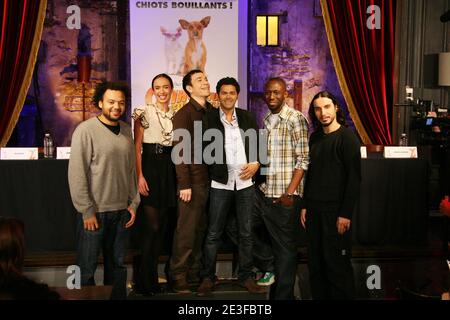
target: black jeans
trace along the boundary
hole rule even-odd
[[[125,224],[130,220],[130,213],[126,210],[97,213],[97,219],[100,227],[94,231],[85,230],[82,215],[79,213],[78,224],[78,240],[77,263],[81,271],[81,286],[95,286],[95,282],[94,277],[97,266],[97,261],[101,249],[103,253],[104,265],[104,285],[113,285],[111,299],[127,299],[126,289],[127,271],[124,260],[127,252],[129,236],[129,229],[125,229]]]
[[[204,246],[203,257],[203,269],[200,275],[203,278],[215,279],[216,263],[217,252],[220,245],[223,233],[227,223],[227,218],[231,205],[234,201],[236,205],[236,210],[239,256],[239,280],[242,282],[253,276],[252,270],[253,266],[252,251],[253,244],[251,232],[251,221],[254,202],[254,186],[249,187],[241,190],[234,190],[234,191],[211,188],[210,195],[210,206],[208,214],[208,227]]]
[[[336,224],[338,216],[336,212],[308,210],[306,217],[306,229],[308,236],[308,262],[312,299],[354,299],[354,286],[353,269],[351,263],[351,248],[352,244],[351,233],[351,229],[342,235],[338,233]]]
[[[270,299],[283,300],[294,299],[294,289],[297,265],[297,238],[299,231],[299,210],[300,198],[296,196],[293,207],[285,207],[280,204],[273,203],[274,199],[265,197],[261,191],[256,188],[255,205],[253,215],[253,221],[254,257],[256,265],[268,272],[273,266],[276,279],[275,283],[271,287]],[[261,230],[267,230],[269,237],[265,237]]]

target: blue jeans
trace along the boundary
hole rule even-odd
[[[97,213],[97,220],[99,224],[99,228],[94,231],[85,230],[81,213],[79,216],[78,227],[78,240],[77,263],[81,271],[81,286],[95,286],[94,274],[97,268],[97,261],[101,249],[103,253],[104,265],[104,285],[113,285],[111,299],[126,299],[126,290],[127,270],[124,262],[128,246],[129,230],[125,228],[125,224],[130,220],[130,213],[126,210]]]
[[[296,196],[292,207],[285,207],[278,203],[272,203],[275,199],[265,197],[263,193],[257,189],[255,199],[255,205],[252,220],[254,247],[253,254],[257,266],[263,266],[263,271],[269,271],[274,270],[276,281],[271,287],[270,299],[281,300],[287,300],[294,299],[294,289],[297,265],[297,252],[298,248],[297,241],[300,230],[299,214],[300,212],[300,198]]]
[[[203,278],[215,279],[216,263],[217,253],[227,221],[227,217],[231,205],[235,199],[237,223],[239,236],[238,242],[239,254],[239,272],[238,277],[240,281],[244,281],[253,276],[252,270],[253,266],[252,251],[253,244],[251,232],[251,221],[253,208],[254,192],[254,186],[237,191],[224,190],[211,188],[210,197],[210,206],[208,214],[208,226],[207,233],[204,245],[203,264],[204,268],[199,275]]]

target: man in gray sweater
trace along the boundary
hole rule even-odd
[[[94,276],[96,269],[99,252],[103,248],[104,268],[104,285],[113,285],[112,299],[126,299],[126,284],[127,274],[124,262],[128,245],[129,229],[135,221],[136,211],[140,201],[135,170],[135,157],[134,146],[130,126],[119,119],[125,111],[125,104],[129,89],[124,84],[109,82],[103,82],[97,86],[93,99],[94,103],[101,111],[100,115],[83,122],[75,129],[72,138],[68,175],[70,191],[73,203],[79,213],[78,226],[78,240],[77,263],[81,270],[81,285],[95,285]]]

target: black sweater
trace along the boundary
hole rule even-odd
[[[311,135],[309,143],[310,151],[310,162],[307,174],[305,188],[305,207],[310,210],[319,210],[336,211],[339,217],[351,219],[356,201],[359,197],[361,176],[361,167],[360,144],[355,134],[348,128],[342,126],[338,130],[329,134],[325,134],[321,128]]]

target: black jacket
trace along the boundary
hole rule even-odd
[[[245,132],[249,129],[252,129],[256,131],[256,143],[248,138],[243,136],[245,151],[248,164],[259,160],[258,151],[259,136],[258,129],[254,115],[248,111],[242,109],[236,108],[236,115],[239,128]],[[222,147],[222,151],[225,159],[219,163],[208,164],[210,179],[222,184],[226,184],[228,181],[228,170],[225,151],[225,147],[223,142]],[[209,129],[217,129],[221,132],[223,137],[225,138],[225,129],[221,121],[219,108],[215,108],[207,111],[203,118],[203,132]],[[214,141],[204,141],[203,146],[203,150]],[[250,152],[250,148],[257,148],[252,150],[255,152]],[[214,151],[211,155],[215,156]]]

